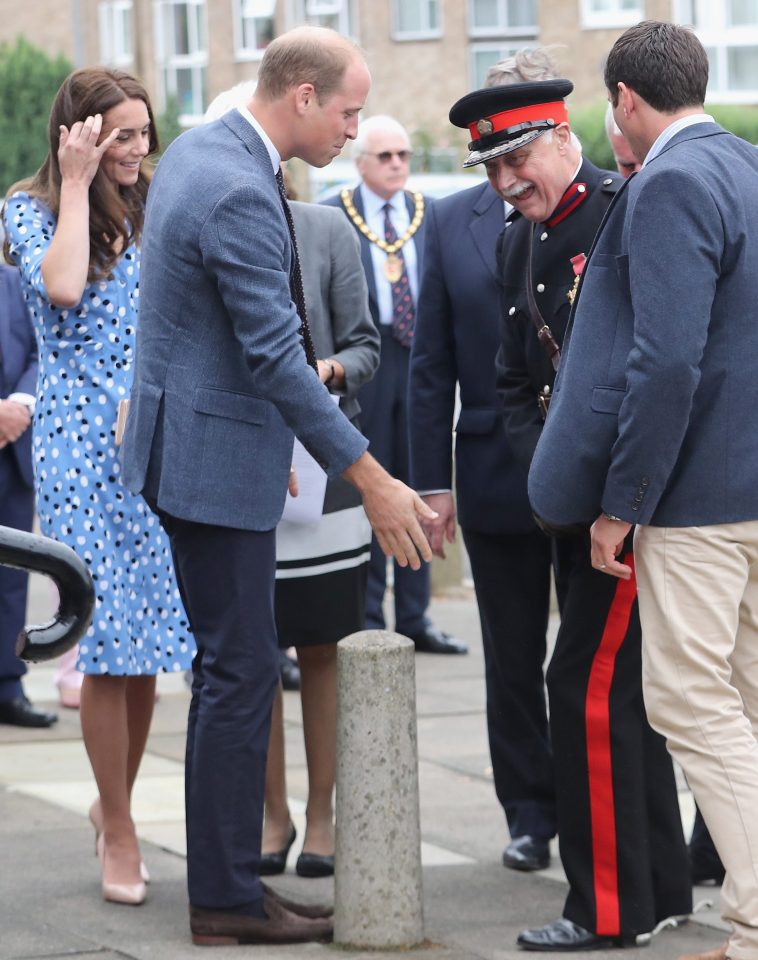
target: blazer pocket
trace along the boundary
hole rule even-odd
[[[198,413],[245,422],[256,425],[262,425],[268,420],[268,404],[263,398],[251,395],[227,391],[211,387],[196,387],[193,398],[193,410]]]
[[[618,414],[621,405],[626,394],[626,390],[622,388],[606,387],[598,387],[593,388],[591,408],[594,412],[613,414]]]
[[[456,433],[463,434],[484,435],[490,433],[495,426],[498,415],[494,409],[485,407],[468,407],[461,410],[456,426]]]

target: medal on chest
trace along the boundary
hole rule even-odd
[[[387,255],[384,267],[386,277],[389,282],[393,284],[398,282],[402,276],[403,268],[403,262],[400,256],[395,253],[391,253]]]

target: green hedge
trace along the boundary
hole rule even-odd
[[[589,106],[570,110],[570,119],[571,127],[582,142],[584,154],[595,164],[604,169],[616,170],[613,155],[605,133],[605,114],[607,102],[603,100]],[[706,105],[706,110],[720,125],[753,144],[758,144],[758,106]]]

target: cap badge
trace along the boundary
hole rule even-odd
[[[479,134],[483,136],[491,134],[494,130],[494,126],[492,122],[488,119],[484,118],[477,121],[476,127]]]

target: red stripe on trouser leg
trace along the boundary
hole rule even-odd
[[[624,557],[624,562],[632,567],[632,576],[629,581],[619,580],[608,614],[602,638],[591,667],[586,696],[585,711],[594,884],[596,907],[596,935],[616,936],[620,931],[620,914],[618,884],[616,825],[611,750],[610,711],[610,693],[614,674],[616,658],[627,631],[636,593],[633,554]]]

